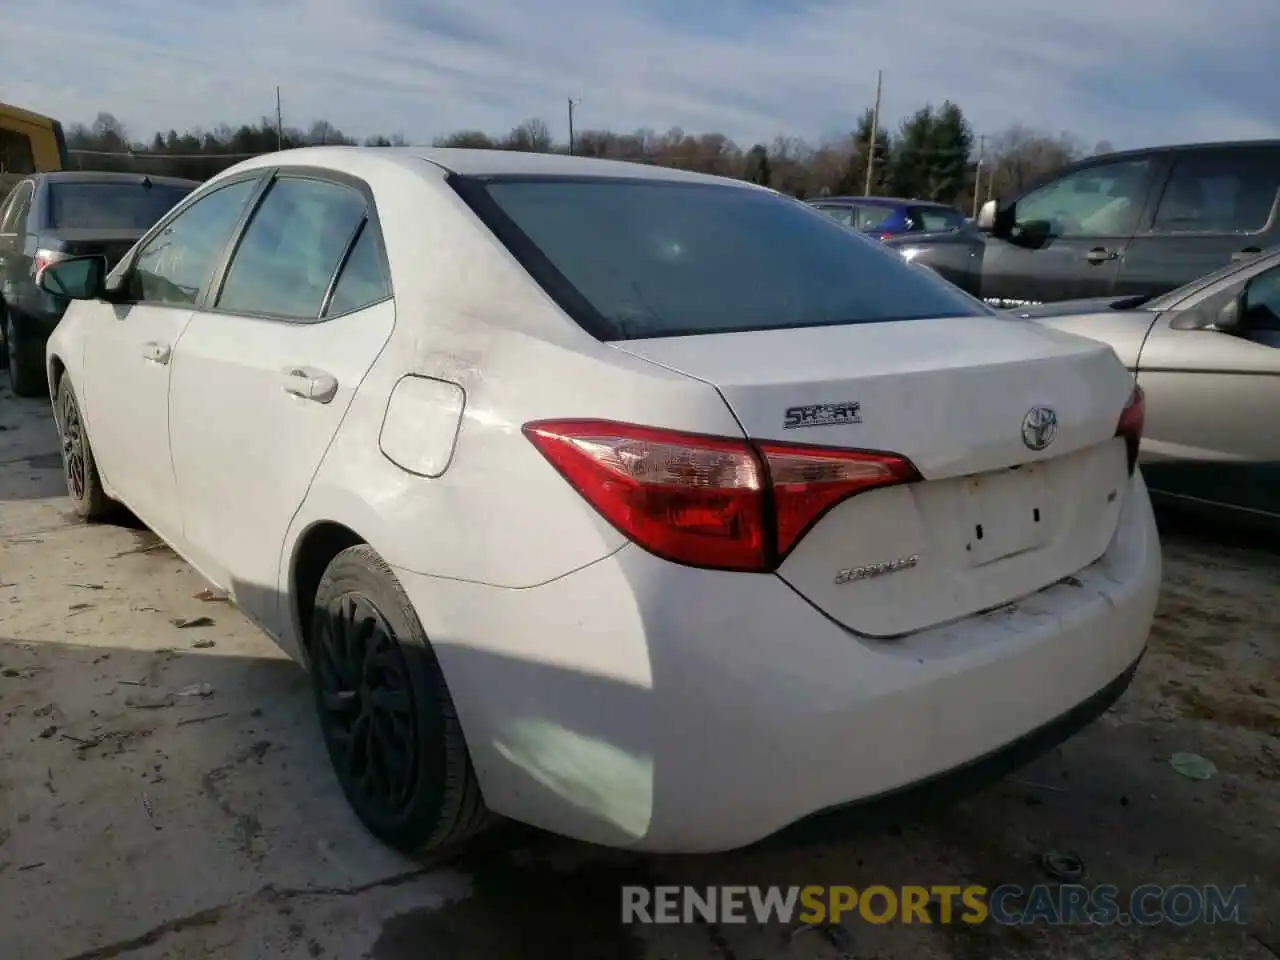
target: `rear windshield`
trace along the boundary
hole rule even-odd
[[[595,179],[500,180],[484,181],[454,180],[463,197],[566,312],[600,340],[612,340],[989,314],[991,310],[930,272],[908,265],[897,253],[855,233],[806,204],[768,192],[726,185]]]
[[[140,181],[136,183],[104,182],[74,182],[49,184],[49,224],[50,228],[121,230],[145,231],[182,199],[191,192],[192,187],[152,183],[147,186]]]

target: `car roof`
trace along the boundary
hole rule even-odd
[[[768,189],[739,180],[639,163],[555,154],[532,153],[519,151],[423,147],[388,147],[322,146],[300,148],[260,155],[235,166],[225,173],[279,165],[312,165],[343,171],[352,160],[362,164],[376,160],[411,169],[426,161],[450,173],[470,177],[581,177],[736,185],[748,189]]]
[[[930,209],[955,210],[953,206],[941,202],[878,196],[831,196],[815,198],[809,203],[834,203],[839,205],[870,204],[909,206]]]
[[[138,183],[148,179],[153,185],[198,187],[200,182],[189,179],[145,174],[98,171],[60,171],[36,174],[34,179],[49,183]]]

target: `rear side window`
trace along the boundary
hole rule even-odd
[[[1280,186],[1280,151],[1261,152],[1253,151],[1207,151],[1181,156],[1176,160],[1155,215],[1152,231],[1163,233],[1204,232],[1226,234],[1259,232],[1269,223]]]
[[[940,208],[920,208],[915,211],[916,216],[924,232],[942,232],[960,229],[965,223],[964,216],[957,211],[952,211]]]
[[[373,221],[366,221],[338,277],[329,304],[325,307],[324,317],[332,317],[356,311],[386,299],[391,295],[387,267],[379,233]]]
[[[51,183],[48,192],[48,226],[55,229],[61,228],[134,231],[145,232],[191,192],[192,187],[160,184],[140,180],[136,182],[71,182]]]
[[[461,181],[459,190],[563,309],[599,338],[609,340],[988,314],[989,310],[940,279],[912,268],[896,253],[850,231],[809,206],[773,193],[728,185],[621,180],[535,180]]]
[[[230,265],[216,306],[219,310],[241,314],[312,320],[319,318],[326,293],[366,213],[366,199],[354,189],[328,181],[282,176],[272,185],[252,217]]]
[[[31,142],[28,136],[13,130],[0,128],[0,173],[24,175],[36,172]]]
[[[902,221],[898,209],[894,207],[877,205],[859,205],[856,216],[855,225],[859,230],[870,231],[880,228],[890,221]]]
[[[853,224],[855,209],[851,207],[831,206],[817,206],[816,208],[829,217],[846,226],[852,226]]]

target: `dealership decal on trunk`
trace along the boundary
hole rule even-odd
[[[895,560],[844,569],[838,572],[834,582],[838,585],[845,584],[896,572],[917,566],[920,561],[920,555],[912,555],[907,557],[899,558]]]
[[[860,402],[846,401],[842,402],[810,405],[788,408],[785,413],[784,429],[788,429],[861,423]]]

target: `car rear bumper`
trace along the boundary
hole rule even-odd
[[[1141,475],[1132,480],[1116,536],[1102,559],[1059,584],[1000,609],[887,642],[863,639],[836,625],[776,577],[679,568],[631,546],[581,570],[533,588],[505,589],[397,571],[433,642],[453,696],[486,802],[498,813],[586,841],[661,852],[707,852],[745,846],[818,812],[899,791],[1012,748],[1059,720],[1063,738],[1086,705],[1104,700],[1142,654],[1153,617],[1161,573],[1159,542]]]

